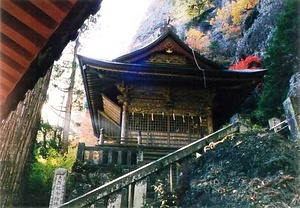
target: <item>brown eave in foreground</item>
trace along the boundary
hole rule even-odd
[[[90,14],[94,14],[99,10],[100,6],[101,0],[89,0],[81,1],[75,0],[53,1],[47,0],[43,1],[39,0],[21,1],[2,0],[0,3],[1,15],[1,22],[0,35],[1,35],[0,56],[0,120],[4,119],[10,111],[14,110],[19,101],[23,100],[25,94],[28,90],[32,89],[39,78],[45,75],[46,71],[50,68],[54,61],[58,60],[63,50],[70,40],[75,40],[78,34],[77,31]]]

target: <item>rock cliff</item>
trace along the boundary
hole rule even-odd
[[[251,13],[247,17],[244,21],[242,25],[242,37],[237,43],[235,57],[239,57],[243,54],[249,55],[250,54],[254,54],[259,56],[263,56],[266,49],[268,45],[273,36],[273,32],[275,28],[275,24],[279,13],[283,12],[285,0],[281,1],[265,0],[260,0]]]
[[[286,0],[277,1],[269,0],[259,0],[255,6],[247,11],[247,14],[243,16],[238,32],[233,35],[231,34],[226,34],[220,29],[222,22],[211,24],[211,20],[217,16],[219,10],[223,8],[232,1],[228,0],[212,0],[210,4],[205,8],[203,12],[196,16],[192,17],[187,15],[185,4],[172,0],[154,0],[147,12],[147,17],[140,27],[129,50],[135,50],[152,41],[160,34],[161,30],[168,21],[176,28],[176,33],[184,40],[186,40],[186,32],[191,28],[201,31],[206,37],[205,41],[209,42],[201,53],[207,57],[228,66],[243,56],[256,55],[260,57],[264,56],[265,49],[272,38],[275,27],[275,23],[279,13],[283,11]]]

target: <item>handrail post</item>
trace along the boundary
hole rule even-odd
[[[146,201],[147,185],[147,181],[146,179],[142,179],[137,181],[136,182],[134,186],[134,191],[133,202],[133,206],[134,208],[139,207],[143,207]]]
[[[169,180],[170,188],[170,192],[173,192],[173,186],[174,188],[173,182],[174,178],[173,180],[173,166],[172,162],[169,166]]]
[[[138,143],[137,148],[137,155],[136,162],[137,164],[141,162],[143,162],[143,154],[144,146],[142,145],[142,141],[141,132],[142,131],[138,130],[137,141],[138,141],[137,145]]]
[[[134,198],[133,189],[133,184],[129,184],[128,187],[128,200],[127,198],[128,202],[128,208],[132,208],[133,206],[133,196]]]
[[[103,145],[104,143],[104,130],[102,127],[100,130],[100,134],[98,142],[99,145]]]
[[[141,131],[139,130],[138,129],[137,142],[138,140],[138,145],[141,145],[142,143]]]
[[[79,142],[78,147],[76,159],[77,161],[84,162],[85,147],[85,143],[83,142]]]
[[[128,189],[126,188],[122,188],[121,193],[121,207],[128,207]]]
[[[249,131],[248,130],[248,126],[243,123],[239,122],[238,121],[238,125],[237,123],[239,130],[237,130],[241,133]]]
[[[142,145],[138,145],[137,148],[137,159],[136,163],[138,164],[142,162],[143,162],[143,160],[144,146]]]

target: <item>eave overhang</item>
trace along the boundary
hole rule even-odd
[[[118,78],[127,80],[134,79],[133,81],[151,79],[158,79],[171,78],[178,82],[178,79],[183,80],[191,81],[192,80],[204,80],[204,75],[207,81],[220,81],[229,82],[236,81],[241,82],[254,80],[253,81],[261,80],[267,69],[256,69],[234,70],[203,69],[199,69],[194,66],[190,66],[171,64],[140,64],[124,63],[112,61],[105,61],[92,59],[79,55],[78,56],[80,63],[85,70],[89,70],[93,73],[98,74],[98,76],[104,76],[112,78]]]
[[[55,60],[58,60],[63,50],[70,40],[75,40],[78,34],[77,31],[90,14],[94,14],[98,11],[102,0],[88,0],[82,1],[76,0],[54,1],[47,0],[43,1],[38,0],[20,1],[3,0],[0,2],[1,16],[1,24],[0,33],[1,37],[0,56],[0,73],[1,77],[0,82],[0,120],[4,119],[16,106],[24,97],[26,92],[34,87],[35,84],[40,77],[44,76]]]

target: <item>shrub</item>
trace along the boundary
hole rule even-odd
[[[69,150],[68,153],[64,154],[61,153],[61,146],[60,131],[49,124],[42,122],[38,133],[34,148],[34,157],[31,162],[29,172],[24,190],[25,195],[24,200],[24,205],[35,206],[48,206],[50,199],[55,169],[63,167],[70,170],[76,158],[76,149],[74,148]]]
[[[299,36],[300,14],[299,10],[300,6],[300,2],[297,0],[288,0],[286,5],[285,12],[278,18],[276,31],[275,31],[273,40],[267,50],[265,58],[263,62],[268,71],[265,77],[261,95],[258,102],[258,107],[254,113],[256,119],[262,124],[266,124],[268,119],[272,117],[281,117],[283,114],[282,103],[285,99],[289,88],[289,80],[292,74],[297,70],[299,70],[300,65],[299,58],[299,50],[298,46],[300,45]]]
[[[244,59],[242,59],[237,63],[230,66],[229,69],[233,70],[242,69],[254,69],[261,68],[262,65],[261,60],[259,57],[255,56],[248,56]]]

